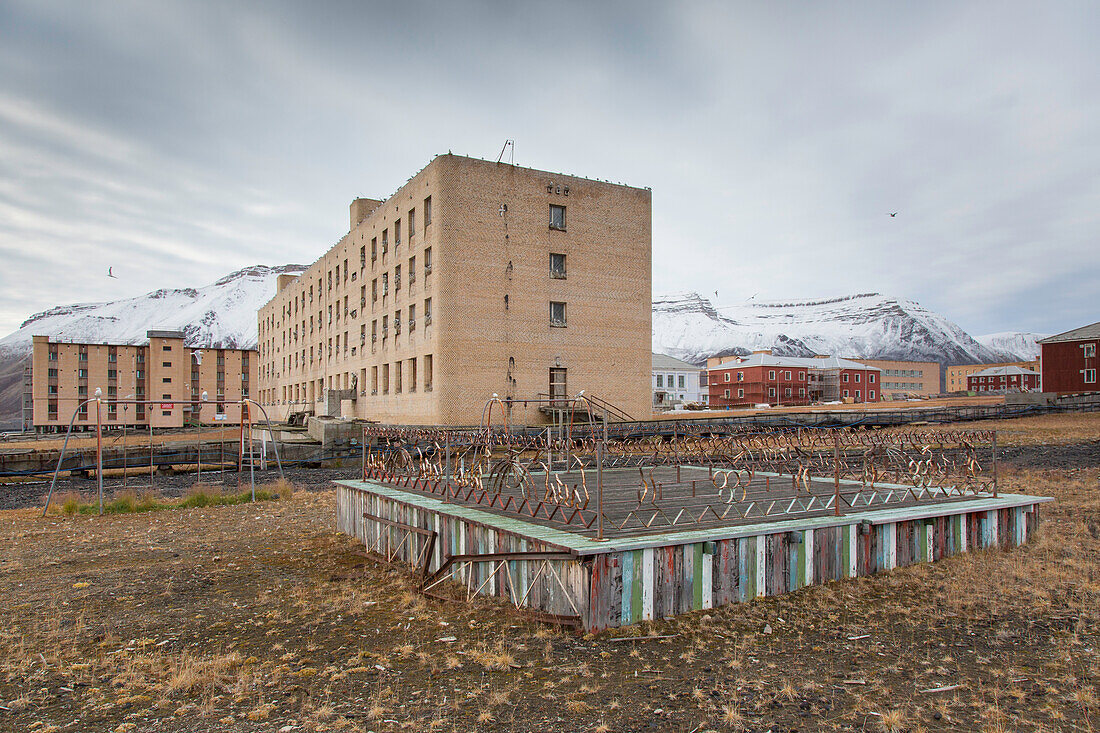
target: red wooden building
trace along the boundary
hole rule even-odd
[[[727,357],[718,362],[708,363],[708,383],[710,406],[719,408],[760,404],[779,405],[806,405],[814,402],[849,401],[861,403],[880,401],[880,368],[836,357],[805,358],[774,356],[768,351],[759,351],[747,357]]]
[[[990,368],[968,375],[967,380],[967,390],[977,392],[1013,392],[1038,391],[1040,382],[1040,374],[1017,366],[1001,366]]]
[[[1042,386],[1043,392],[1070,393],[1098,391],[1097,373],[1098,369],[1097,353],[1100,348],[1100,322],[1098,322],[1040,340]]]

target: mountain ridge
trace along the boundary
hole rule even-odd
[[[656,295],[653,300],[652,349],[700,365],[711,355],[746,354],[765,347],[780,355],[805,356],[821,353],[847,357],[931,361],[943,364],[1030,360],[1036,334],[1008,332],[973,338],[955,323],[913,301],[872,293],[800,300],[754,301],[721,306],[693,291]],[[290,264],[277,266],[255,265],[234,271],[205,286],[154,290],[144,295],[107,302],[60,305],[29,316],[18,329],[0,340],[0,424],[18,423],[22,386],[22,365],[29,358],[33,335],[45,335],[54,339],[127,344],[144,342],[148,330],[183,330],[186,344],[214,348],[255,348],[257,344],[256,311],[274,296],[278,275],[303,273],[305,266]]]

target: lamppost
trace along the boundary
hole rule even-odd
[[[202,442],[201,431],[197,443],[197,483],[201,483],[201,464]],[[204,390],[201,394],[201,400],[199,414],[201,424],[201,403],[206,403],[208,400],[208,393]]]
[[[102,389],[97,387],[95,391],[96,411],[97,441],[97,477],[99,508],[99,514],[103,515],[103,471],[102,448],[102,426],[101,417]]]

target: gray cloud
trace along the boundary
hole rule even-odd
[[[1095,319],[1100,266],[1095,243],[1100,206],[1100,81],[1092,46],[1100,14],[1094,4],[846,4],[406,3],[59,3],[10,0],[0,6],[0,158],[0,330],[7,331],[32,312],[60,303],[134,295],[158,287],[200,285],[245,264],[311,261],[346,232],[346,204],[357,195],[386,196],[440,151],[494,157],[505,138],[516,138],[517,163],[654,188],[654,290],[720,291],[722,299],[810,297],[876,290],[914,299],[943,312],[974,333],[1014,329],[1056,332]],[[108,264],[123,278],[103,278]]]

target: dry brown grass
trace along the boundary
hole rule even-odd
[[[532,623],[503,604],[429,602],[416,592],[416,575],[363,561],[360,544],[332,533],[333,495],[301,492],[276,502],[140,515],[41,518],[31,509],[0,514],[0,704],[0,729],[42,731],[80,719],[86,730],[111,730],[133,721],[139,730],[277,730],[291,722],[301,730],[846,730],[1090,730],[1099,715],[1095,681],[1100,675],[1100,469],[1025,470],[1004,466],[1001,489],[1055,496],[1057,502],[1043,506],[1040,535],[1012,552],[984,551],[857,580],[817,586],[785,596],[695,613],[615,633],[645,635],[646,641],[614,643]],[[1067,428],[1091,435],[1088,416],[1064,416]],[[956,684],[957,690],[925,694],[921,690]],[[1015,428],[1049,434],[1043,423]]]
[[[1100,441],[1100,412],[1086,413],[1065,413],[1019,418],[1011,420],[985,420],[966,423],[942,424],[922,426],[920,430],[943,431],[965,429],[997,431],[999,445],[1006,446],[1065,445]]]

